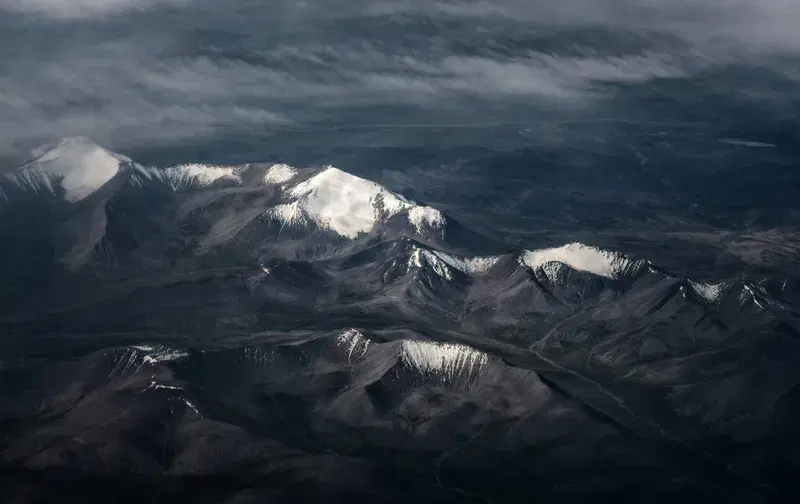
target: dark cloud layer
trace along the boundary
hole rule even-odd
[[[40,140],[67,135],[85,135],[116,146],[172,142],[230,131],[275,131],[332,119],[365,107],[402,107],[422,117],[464,121],[466,107],[474,112],[471,120],[478,122],[485,111],[564,110],[573,114],[617,99],[620,87],[641,89],[654,82],[691,82],[729,73],[726,91],[748,100],[774,99],[775,83],[799,79],[795,59],[800,51],[800,4],[787,0],[681,0],[669,2],[650,0],[570,0],[559,2],[507,0],[461,2],[404,0],[394,2],[250,1],[214,2],[199,0],[0,0],[0,47],[0,154],[11,155]],[[749,68],[743,75],[730,72],[737,68]],[[769,77],[755,79],[752,72],[760,72]]]

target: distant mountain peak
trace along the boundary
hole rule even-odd
[[[632,259],[620,253],[606,250],[576,242],[553,248],[523,251],[519,262],[524,266],[534,269],[539,268],[544,268],[553,263],[560,263],[572,269],[611,279],[620,279],[636,272],[644,265],[644,261]]]
[[[361,234],[370,232],[378,222],[401,213],[405,213],[409,223],[417,232],[440,229],[445,226],[445,219],[442,213],[435,209],[413,203],[376,183],[345,172],[329,165],[305,180],[287,188],[284,194],[285,203],[273,208],[270,214],[285,225],[298,225],[313,222],[321,228],[330,230],[341,236],[354,238]],[[282,169],[274,176],[283,175],[280,181],[287,181],[295,175],[286,169]]]
[[[117,174],[122,163],[131,163],[130,158],[107,150],[85,137],[68,137],[62,139],[53,147],[48,149],[40,148],[38,157],[33,161],[21,167],[16,171],[7,175],[8,179],[22,187],[37,190],[46,190],[55,193],[54,184],[60,185],[67,200],[73,202],[83,199],[101,187]]]

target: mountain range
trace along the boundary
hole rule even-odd
[[[68,138],[40,150],[33,161],[0,176],[0,236],[5,244],[0,261],[0,321],[4,334],[0,357],[0,449],[6,496],[33,495],[42,501],[99,497],[128,502],[407,502],[584,502],[671,502],[685,496],[740,502],[789,502],[800,490],[794,474],[800,467],[800,369],[800,290],[791,276],[745,272],[723,279],[688,278],[646,258],[577,241],[533,250],[515,249],[498,238],[474,231],[437,209],[332,166],[298,168],[283,164],[145,166],[82,138]]]

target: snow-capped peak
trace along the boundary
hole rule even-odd
[[[122,155],[108,151],[85,137],[72,137],[60,140],[56,146],[49,150],[39,149],[44,151],[34,161],[7,175],[8,179],[20,186],[36,190],[45,189],[54,193],[54,183],[61,186],[68,201],[73,202],[83,199],[105,184],[119,172],[121,163],[131,163],[130,159]]]
[[[519,261],[525,266],[532,268],[543,267],[550,263],[561,263],[575,270],[586,272],[611,279],[618,279],[636,271],[642,265],[642,261],[633,260],[621,254],[578,243],[571,243],[560,247],[528,251],[523,252]]]
[[[418,233],[426,229],[440,230],[444,225],[444,217],[438,210],[414,204],[374,182],[347,173],[337,168],[329,166],[307,179],[287,189],[284,195],[286,202],[272,209],[269,213],[286,225],[297,225],[310,221],[322,228],[330,230],[344,237],[355,238],[360,234],[370,232],[376,223],[402,212],[406,213],[409,222]]]

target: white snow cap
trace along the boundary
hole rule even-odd
[[[60,140],[56,147],[43,153],[34,161],[20,168],[17,172],[9,174],[9,178],[19,184],[34,188],[44,186],[54,193],[52,182],[57,182],[64,190],[66,199],[71,202],[79,201],[94,192],[116,175],[122,162],[131,163],[130,159],[122,155],[110,152],[84,137],[73,137]]]
[[[370,232],[377,222],[405,211],[409,222],[418,233],[426,229],[437,230],[443,228],[445,222],[444,217],[438,210],[414,204],[375,183],[347,173],[337,168],[329,166],[302,182],[288,189],[284,195],[288,202],[272,209],[269,213],[286,225],[297,225],[312,221],[322,228],[330,230],[344,237],[355,238],[360,234]]]
[[[621,254],[578,243],[571,243],[560,247],[528,251],[522,254],[520,260],[523,265],[532,268],[541,267],[554,262],[562,263],[573,269],[612,279],[619,279],[638,267],[642,261],[634,261]]]

